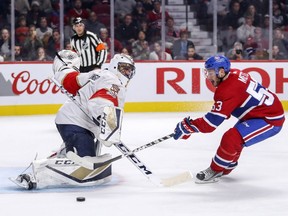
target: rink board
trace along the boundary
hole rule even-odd
[[[131,81],[127,93],[125,108],[125,112],[175,112],[198,111],[210,111],[213,101],[213,96],[215,89],[205,78],[202,73],[203,61],[188,62],[184,61],[172,61],[168,62],[136,62],[136,68],[137,68],[135,77]],[[53,76],[51,63],[19,62],[16,63],[1,63],[0,80],[0,115],[4,116],[10,115],[54,114],[67,99],[50,80],[49,77]],[[273,61],[259,62],[245,61],[243,62],[232,62],[232,70],[240,70],[250,74],[259,82],[277,94],[283,104],[285,111],[288,111],[288,61]]]

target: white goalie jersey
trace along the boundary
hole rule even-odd
[[[94,71],[94,72],[89,79],[85,85],[80,88],[74,98],[81,104],[81,110],[73,101],[69,100],[61,107],[57,115],[55,120],[56,124],[70,124],[77,125],[81,127],[85,128],[94,133],[95,137],[98,137],[100,132],[99,127],[95,127],[95,123],[90,119],[93,118],[100,121],[105,107],[109,107],[110,106],[123,108],[125,100],[126,88],[122,85],[117,76],[112,73],[106,69],[102,70]],[[65,80],[62,83],[65,89]],[[87,117],[85,113],[89,113]]]
[[[62,106],[57,114],[55,121],[56,124],[71,124],[80,126],[94,133],[95,137],[99,138],[100,131],[100,127],[97,127],[91,119],[96,119],[99,123],[103,117],[104,107],[116,107],[123,108],[125,102],[126,88],[121,81],[115,72],[107,69],[97,70],[87,73],[81,73],[77,71],[78,63],[77,61],[71,61],[70,65],[65,59],[66,65],[63,64],[60,59],[55,58],[53,66],[54,72],[55,73],[54,78],[70,93],[74,95],[74,99],[81,105],[80,109],[73,101],[69,100]],[[74,59],[72,55],[69,59]],[[80,59],[76,55],[75,59]]]

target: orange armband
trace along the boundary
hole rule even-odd
[[[97,53],[98,52],[102,50],[105,50],[106,48],[104,44],[105,43],[100,43],[96,48]]]

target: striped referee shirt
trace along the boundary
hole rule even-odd
[[[81,63],[80,70],[82,72],[88,72],[96,68],[101,68],[102,64],[106,62],[107,56],[107,51],[101,39],[95,34],[89,31],[85,30],[84,34],[80,37],[76,34],[71,37],[71,41],[72,50],[76,52],[80,55],[81,59]]]

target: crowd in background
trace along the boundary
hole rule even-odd
[[[166,9],[165,14],[165,50],[162,49],[161,32],[161,0],[114,0],[114,6],[115,10],[114,17],[115,28],[114,53],[126,52],[136,60],[200,60],[204,58],[199,54],[187,28],[182,28],[176,25],[174,19]],[[269,45],[269,0],[217,0],[218,35],[218,51],[223,53],[231,59],[268,59]],[[59,0],[15,0],[15,54],[15,61],[51,61],[54,57],[56,52],[60,50],[60,10]],[[64,49],[70,49],[70,38],[74,33],[71,23],[75,17],[83,17],[86,29],[98,35],[105,44],[109,53],[111,47],[110,28],[110,0],[64,0]],[[287,3],[281,0],[273,0],[273,34],[272,47],[273,59],[288,59],[288,44],[287,35],[288,30]],[[11,22],[10,14],[11,0],[0,0],[0,25],[1,32],[0,43],[0,61],[11,61]],[[187,4],[196,13],[197,23],[210,33],[213,28],[213,4],[211,0],[186,0]]]

